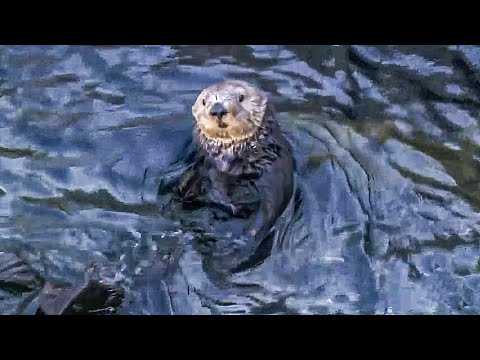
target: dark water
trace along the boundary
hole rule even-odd
[[[480,131],[478,123],[480,107],[480,47],[470,46],[179,46],[137,47],[9,46],[0,48],[0,253],[18,253],[46,279],[73,286],[84,280],[85,269],[95,261],[109,268],[101,276],[126,288],[127,301],[122,313],[255,314],[385,314],[480,314],[480,184]],[[159,183],[182,169],[192,126],[191,105],[201,89],[227,77],[250,81],[268,93],[277,110],[281,124],[293,146],[297,167],[297,195],[278,224],[272,248],[263,263],[217,281],[211,259],[193,242],[193,235],[178,222],[160,215],[157,194]],[[28,295],[0,287],[0,314],[15,313]]]

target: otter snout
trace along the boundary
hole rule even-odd
[[[210,110],[210,114],[212,117],[216,117],[221,120],[221,118],[227,114],[228,112],[225,108],[222,103],[217,102],[217,103],[214,104]]]
[[[222,119],[228,112],[226,108],[224,107],[222,103],[218,102],[214,104],[210,110],[210,114],[212,117],[216,117],[218,120],[218,126],[221,128],[225,128],[229,126],[223,122]]]

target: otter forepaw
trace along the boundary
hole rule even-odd
[[[247,219],[251,217],[253,213],[257,210],[257,204],[255,203],[246,203],[242,204],[235,204],[237,205],[229,204],[228,206],[231,214],[236,217],[244,219]]]
[[[198,178],[188,182],[187,183],[183,182],[178,185],[175,192],[174,197],[184,203],[191,202],[195,202],[202,197],[205,192],[205,188],[203,182]]]
[[[238,206],[232,206],[231,209],[233,216],[240,218],[246,219],[250,216],[251,212],[250,210],[244,207]]]

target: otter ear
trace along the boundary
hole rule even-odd
[[[268,101],[268,97],[266,93],[262,92],[260,94],[261,101],[260,102],[262,106],[265,106],[266,105]]]
[[[258,106],[265,107],[268,101],[268,99],[267,95],[263,92],[258,92],[252,100],[252,102],[256,104]]]
[[[198,111],[199,105],[199,101],[198,99],[200,98],[197,98],[193,105],[191,109],[193,114],[195,115]]]
[[[196,121],[197,112],[197,109],[198,107],[196,103],[191,107],[192,116],[193,115]]]

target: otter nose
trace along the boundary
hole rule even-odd
[[[210,115],[215,117],[219,117],[217,118],[220,119],[227,114],[227,111],[224,106],[220,103],[215,103],[211,109],[210,111]]]

